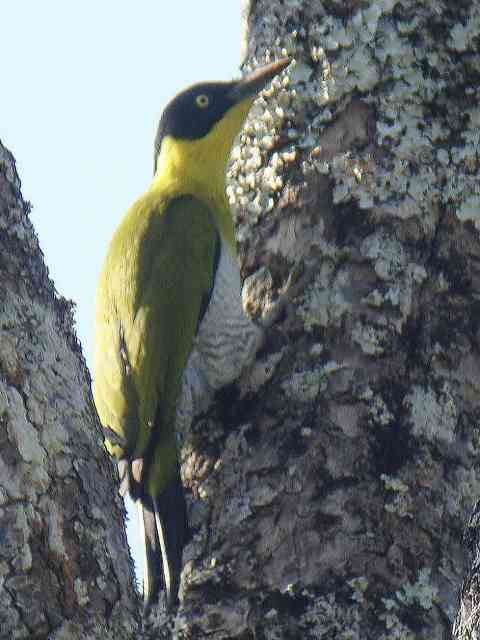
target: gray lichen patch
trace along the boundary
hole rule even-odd
[[[306,291],[303,302],[299,307],[297,312],[303,321],[305,329],[308,333],[316,327],[341,326],[342,319],[352,306],[350,301],[352,284],[349,272],[345,271],[334,272],[334,264],[330,261],[326,261],[318,267],[318,273],[313,283]]]
[[[363,353],[367,355],[376,356],[383,355],[385,352],[385,345],[388,339],[388,333],[386,329],[381,327],[377,327],[370,325],[364,325],[359,323],[352,329],[352,338],[360,347]]]
[[[405,399],[405,406],[408,408],[412,425],[412,433],[417,437],[432,440],[440,440],[450,444],[455,438],[455,431],[458,421],[458,409],[455,400],[446,383],[440,393],[436,393],[432,388],[425,388],[415,385]]]
[[[325,388],[324,376],[322,374],[321,370],[314,370],[295,373],[282,383],[282,388],[288,397],[298,402],[304,403],[314,401],[318,395],[322,387]]]

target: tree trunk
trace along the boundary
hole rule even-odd
[[[112,468],[102,444],[102,436],[91,398],[89,375],[74,333],[71,303],[57,296],[48,275],[28,213],[28,206],[23,200],[13,158],[0,142],[0,638],[65,640],[84,639],[133,638],[138,627],[138,604],[135,597],[133,570],[126,542],[123,505],[117,495]]]
[[[400,0],[258,0],[246,6],[246,67],[288,54],[295,58],[295,64],[256,105],[233,157],[229,195],[236,210],[247,305],[254,314],[277,293],[295,264],[302,259],[316,278],[278,324],[250,378],[224,393],[210,413],[196,423],[184,446],[184,474],[195,499],[190,515],[195,534],[186,554],[184,607],[177,618],[177,628],[190,638],[449,639],[466,564],[461,533],[480,486],[476,449],[480,411],[479,311],[480,268],[478,158],[479,127],[480,15],[479,2]]]

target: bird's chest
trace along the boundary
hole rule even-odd
[[[221,254],[210,301],[197,333],[184,375],[182,399],[179,405],[179,415],[183,413],[188,420],[208,407],[215,392],[222,387],[234,381],[253,360],[261,339],[261,329],[244,313],[241,297],[241,279],[236,257],[232,256],[227,246],[222,244]]]

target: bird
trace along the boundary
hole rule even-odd
[[[262,329],[243,311],[234,224],[226,193],[226,169],[234,140],[239,133],[258,93],[291,62],[287,57],[259,68],[236,81],[198,83],[178,93],[161,114],[154,145],[154,175],[150,187],[127,211],[110,243],[97,287],[93,395],[109,454],[117,461],[121,496],[129,494],[137,505],[142,532],[144,559],[143,594],[145,615],[160,601],[160,593],[164,590],[167,612],[177,608],[184,545],[188,530],[186,501],[181,479],[177,439],[178,429],[207,407],[217,389],[236,380],[253,358],[261,343]]]

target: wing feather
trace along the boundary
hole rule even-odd
[[[184,369],[201,319],[208,305],[219,260],[220,240],[213,216],[207,206],[195,197],[187,195],[165,202],[149,193],[132,207],[113,238],[99,284],[97,303],[94,397],[102,424],[117,434],[125,446],[111,443],[109,448],[117,457],[140,458],[150,449],[150,458],[164,458],[161,471],[154,473],[153,484],[164,484],[176,459],[173,430],[175,412]],[[154,424],[158,433],[152,434]]]

